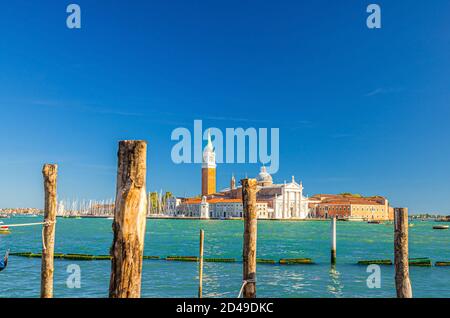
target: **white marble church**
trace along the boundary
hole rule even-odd
[[[277,219],[288,219],[292,218],[299,219],[306,219],[309,215],[308,200],[303,194],[303,186],[301,182],[298,184],[293,176],[291,182],[285,182],[281,184],[277,184],[273,183],[272,176],[267,172],[266,167],[262,166],[260,173],[256,176],[257,184],[257,203],[263,204],[267,204],[266,215],[259,215],[260,218]],[[241,188],[235,186],[235,181],[233,176],[232,178],[230,188],[225,189],[217,193],[214,197],[221,197],[233,199],[241,199]]]
[[[170,216],[208,218],[241,218],[243,213],[242,198],[242,191],[241,186],[237,187],[235,179],[233,175],[230,182],[230,187],[217,192],[216,189],[216,173],[215,152],[211,141],[210,134],[208,134],[208,143],[204,150],[203,156],[202,175],[202,193],[201,197],[179,199],[175,198],[168,200],[168,205],[167,214]],[[258,218],[265,219],[304,219],[309,217],[308,199],[303,196],[303,186],[301,182],[298,184],[293,176],[291,181],[280,184],[273,183],[272,177],[267,171],[266,167],[263,166],[256,177],[257,183],[257,207]]]
[[[298,184],[293,176],[292,179],[289,183],[284,182],[283,184],[273,184],[271,176],[266,172],[265,167],[262,167],[260,173],[256,179],[258,183],[257,201],[264,201],[268,203],[269,212],[272,212],[271,218],[276,219],[287,219],[292,218],[303,219],[308,217],[308,199],[303,196],[303,186],[301,182]],[[265,180],[271,180],[268,182]]]

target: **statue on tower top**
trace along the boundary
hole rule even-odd
[[[233,173],[232,176],[230,184],[230,189],[232,190],[236,189],[236,181]]]
[[[203,162],[202,166],[205,168],[216,168],[216,164],[215,157],[214,147],[211,140],[211,134],[210,129],[208,129],[207,136],[207,144],[204,149],[202,158]]]

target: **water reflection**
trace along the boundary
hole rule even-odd
[[[331,265],[331,267],[329,271],[330,282],[327,287],[328,292],[334,296],[335,297],[340,298],[338,297],[343,297],[343,295],[342,291],[344,286],[341,282],[340,277],[341,275],[339,271],[338,272],[335,265]]]
[[[224,297],[237,297],[240,288],[242,283],[241,268],[241,264],[231,264],[209,263],[205,263],[204,270],[203,284],[203,288],[204,296],[209,298]]]

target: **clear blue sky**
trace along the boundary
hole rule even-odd
[[[449,0],[417,1],[261,1],[257,0],[197,1],[99,1],[73,0],[82,8],[82,30],[70,30],[65,26],[67,1],[0,1],[0,207],[43,207],[41,167],[44,162],[59,163],[59,198],[105,199],[114,196],[117,142],[123,139],[145,139],[149,141],[148,190],[169,190],[179,195],[199,194],[200,190],[200,165],[174,165],[170,159],[172,129],[183,126],[192,129],[194,119],[203,119],[204,126],[229,127],[280,127],[280,170],[273,178],[279,183],[294,176],[304,182],[305,194],[351,192],[386,195],[395,206],[408,206],[412,212],[450,212],[450,4]],[[232,171],[238,177],[257,175],[259,165],[220,165],[217,172],[219,188],[227,187]],[[369,30],[366,26],[366,6],[372,2],[382,6],[382,30]]]

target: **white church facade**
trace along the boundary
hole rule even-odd
[[[236,186],[236,181],[233,175],[229,187],[218,192],[214,191],[216,184],[216,167],[215,162],[211,164],[211,158],[215,158],[210,136],[208,133],[208,144],[205,148],[203,155],[204,161],[208,159],[208,170],[202,164],[202,196],[195,198],[173,198],[168,201],[170,208],[167,212],[168,216],[207,218],[241,218],[243,213],[242,198],[242,191],[240,186]],[[263,219],[305,219],[310,217],[308,205],[308,199],[303,194],[303,187],[302,182],[297,183],[293,176],[291,181],[280,184],[273,183],[272,177],[267,171],[266,167],[263,166],[256,177],[257,183],[257,208],[258,218]]]

